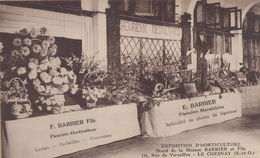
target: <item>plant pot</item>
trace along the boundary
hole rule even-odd
[[[196,84],[194,83],[185,83],[183,84],[186,94],[196,94],[197,92]]]
[[[95,108],[96,106],[96,102],[95,101],[93,102],[86,102],[86,107],[89,108]]]
[[[65,112],[64,111],[64,105],[60,106],[52,106],[51,109],[51,113],[56,114]]]

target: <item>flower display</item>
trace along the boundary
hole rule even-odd
[[[37,106],[42,106],[42,109],[48,109],[52,112],[58,112],[57,106],[64,105],[65,100],[63,94],[68,91],[71,90],[72,93],[76,93],[78,87],[76,84],[77,77],[73,71],[65,68],[61,66],[61,62],[60,58],[56,56],[58,47],[55,43],[55,37],[47,35],[47,30],[44,26],[44,28],[38,29],[32,28],[31,30],[27,29],[23,29],[19,31],[19,35],[12,40],[12,45],[9,52],[4,52],[3,60],[1,63],[1,75],[4,77],[1,77],[1,81],[7,81],[14,77],[17,77],[24,81],[25,85],[28,90],[29,94],[32,94],[38,96],[38,99],[32,99],[36,102]],[[6,88],[10,93],[15,94],[14,98],[21,97],[17,94],[24,95],[24,94],[21,90],[10,87]],[[21,103],[16,103],[13,107],[12,111],[17,111],[21,110]],[[3,43],[0,43],[0,50],[2,51],[3,47]],[[1,82],[4,86],[4,83],[7,87],[9,83],[5,82]]]
[[[43,60],[38,63],[34,60],[30,61],[28,64],[29,71],[28,76],[28,78],[33,81],[32,82],[35,88],[40,94],[51,95],[63,93],[70,89],[70,88],[74,88],[78,86],[75,85],[77,77],[76,76],[72,70],[69,71],[61,66],[61,63],[58,57],[51,57],[51,58]]]

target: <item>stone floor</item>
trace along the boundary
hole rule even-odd
[[[188,144],[205,143],[209,142],[214,143],[225,143],[238,142],[242,145],[239,146],[246,148],[247,155],[233,156],[235,155],[223,156],[219,157],[236,158],[260,158],[260,114],[254,114],[256,115],[246,116],[221,123],[200,128],[187,131],[170,137],[160,138],[154,138],[142,137],[140,136],[120,141],[105,145],[90,149],[85,150],[68,155],[61,156],[60,158],[146,158],[151,158],[153,153],[157,154],[156,149],[161,148],[162,144]],[[197,157],[198,152],[194,152],[196,155],[186,156],[185,155],[179,156],[171,156],[174,157],[186,157],[190,158]],[[213,158],[217,156],[208,155],[210,156],[199,156],[205,158]],[[251,156],[251,151],[255,153]],[[171,157],[169,154],[165,157]],[[147,156],[141,154],[147,154]],[[152,156],[156,158],[156,155]],[[161,158],[162,156],[158,157]]]

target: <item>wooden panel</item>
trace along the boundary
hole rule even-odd
[[[44,27],[42,26],[47,27],[49,33],[55,36],[76,39],[82,39],[82,17],[80,16],[62,13],[53,12],[27,8],[16,7],[12,6],[0,5],[0,24],[1,32],[14,33],[19,30],[23,28],[29,28],[33,27],[37,28]]]

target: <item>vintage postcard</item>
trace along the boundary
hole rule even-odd
[[[5,0],[0,0],[0,94],[1,116],[1,149],[3,158],[197,158],[260,158],[260,16],[260,0]]]

